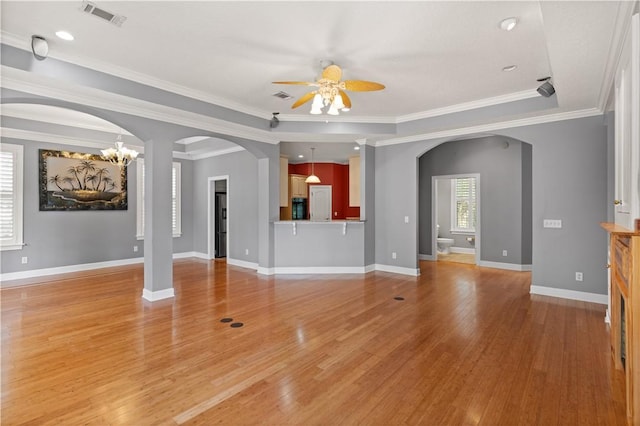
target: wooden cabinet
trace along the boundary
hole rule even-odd
[[[291,189],[291,198],[308,198],[308,190],[306,181],[306,176],[302,175],[295,175],[290,175]]]
[[[280,181],[279,179],[280,187],[280,207],[287,207],[289,204],[289,196],[288,163],[288,159],[285,157],[280,157]]]
[[[349,158],[349,207],[360,207],[360,156],[354,156]]]
[[[614,363],[617,369],[623,369],[625,373],[626,393],[627,421],[629,425],[640,425],[640,234],[614,224],[605,223],[601,226],[610,233],[610,284],[611,350]]]

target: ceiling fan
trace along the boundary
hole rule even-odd
[[[313,99],[310,114],[321,114],[323,108],[328,106],[327,114],[334,115],[338,115],[340,110],[347,111],[351,108],[351,101],[345,91],[375,91],[384,89],[386,87],[379,83],[360,80],[349,80],[341,81],[342,71],[338,65],[332,64],[323,69],[320,79],[315,82],[293,81],[283,81],[273,82],[273,84],[282,84],[303,85],[316,87],[318,88],[302,96],[290,107],[294,109],[304,104]]]

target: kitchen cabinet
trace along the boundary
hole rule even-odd
[[[354,156],[349,158],[349,207],[360,207],[360,156]]]
[[[293,174],[290,175],[291,189],[291,198],[308,198],[308,189],[306,181],[306,176],[302,175],[298,175]]]

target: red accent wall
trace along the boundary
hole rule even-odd
[[[360,217],[360,207],[349,207],[349,169],[348,165],[332,163],[315,163],[314,167],[315,173],[321,181],[320,185],[332,185],[332,206],[334,214],[332,219],[346,219],[346,217]],[[302,163],[300,164],[289,164],[289,174],[311,175],[311,163]],[[311,186],[316,184],[307,184]]]

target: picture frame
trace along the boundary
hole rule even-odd
[[[104,160],[100,155],[85,153],[39,149],[39,199],[40,211],[108,210],[128,210],[127,191],[127,168]]]

